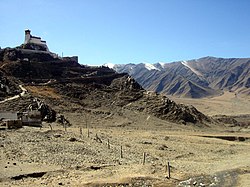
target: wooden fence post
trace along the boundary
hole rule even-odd
[[[49,122],[48,126],[49,124],[51,131],[53,130],[51,124]]]
[[[145,165],[146,154],[147,153],[143,152],[143,165]]]
[[[109,138],[107,143],[108,145],[108,149],[110,149],[110,147]]]
[[[122,145],[120,148],[120,158],[123,158],[123,154]]]
[[[168,160],[167,164],[167,168],[168,176],[167,176],[169,180],[171,176],[170,173],[170,162]]]

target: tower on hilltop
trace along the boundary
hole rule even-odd
[[[42,40],[41,41],[41,37],[32,36],[31,33],[32,32],[28,29],[26,30],[25,31],[25,39],[24,44],[33,44],[41,46],[46,50],[44,51],[49,51],[48,47],[47,46],[46,41]]]

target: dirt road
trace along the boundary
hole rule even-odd
[[[12,97],[6,99],[2,101],[0,101],[0,103],[2,103],[16,99],[17,99],[21,96],[24,96],[27,92],[27,90],[21,85],[19,85],[19,86],[22,91],[21,93]]]

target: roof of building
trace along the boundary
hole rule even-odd
[[[31,38],[41,39],[41,37],[32,36],[31,34]]]
[[[0,112],[0,120],[7,120],[5,119],[12,120],[17,120],[17,112]]]

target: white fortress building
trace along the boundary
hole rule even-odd
[[[45,48],[47,52],[48,51],[49,51],[48,47],[47,46],[46,41],[40,39],[42,38],[34,36],[33,36],[29,33],[31,33],[31,31],[27,29],[26,31],[25,29],[25,39],[24,44],[36,44],[41,46]]]

